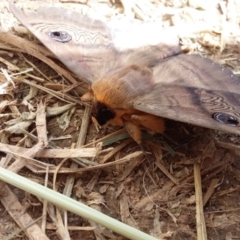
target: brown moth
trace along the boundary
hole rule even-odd
[[[125,126],[132,137],[139,143],[141,142],[141,128],[160,133],[164,131],[164,122],[161,118],[166,118],[236,134],[240,134],[240,81],[230,70],[226,69],[206,58],[196,55],[188,55],[180,53],[177,35],[172,28],[163,29],[156,23],[122,20],[112,20],[106,23],[80,14],[71,12],[65,9],[55,8],[41,8],[35,13],[25,14],[11,2],[10,9],[19,21],[25,26],[72,71],[81,79],[91,84],[91,92],[93,100],[93,115],[100,125],[107,123]]]

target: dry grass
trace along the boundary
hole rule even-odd
[[[167,133],[173,140],[166,140],[167,144],[161,141],[146,141],[145,145],[148,150],[147,159],[142,155],[138,146],[130,139],[126,139],[125,131],[113,129],[108,127],[97,131],[90,121],[90,107],[82,104],[79,98],[86,86],[53,57],[51,53],[41,45],[19,25],[8,9],[8,1],[2,0],[0,4],[1,17],[0,48],[0,64],[1,68],[0,79],[0,134],[1,166],[28,178],[72,197],[116,219],[149,233],[154,236],[169,239],[216,239],[223,240],[240,239],[240,190],[239,136],[220,133],[216,134],[212,131],[171,121]],[[70,1],[53,0],[45,3],[56,3],[61,6],[95,16],[110,18],[117,15],[144,20],[161,19],[163,26],[176,26],[179,30],[182,47],[192,53],[196,52],[209,57],[218,62],[231,67],[237,75],[240,69],[239,56],[240,44],[240,5],[238,0],[219,1],[181,0],[163,1],[151,0],[124,0],[114,3],[108,0]],[[113,233],[75,215],[64,211],[27,193],[1,182],[0,239],[68,239],[69,235],[73,239],[124,239]],[[42,1],[22,2],[32,11],[42,5]],[[168,145],[175,150],[172,156]]]

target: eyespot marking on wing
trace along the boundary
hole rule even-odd
[[[68,42],[72,40],[72,37],[68,32],[64,31],[50,31],[52,32],[47,32],[47,35],[52,39],[58,42],[64,43]]]
[[[238,119],[228,114],[224,113],[214,113],[212,116],[214,120],[218,121],[218,122],[231,126],[236,127],[240,124],[239,123]]]

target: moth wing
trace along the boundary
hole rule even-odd
[[[203,58],[198,55],[186,55],[182,54],[177,56],[166,59],[153,68],[153,76],[155,84],[154,90],[133,100],[133,107],[142,111],[167,118],[213,129],[220,130],[236,134],[240,134],[240,81],[238,77],[234,76],[230,70],[224,68],[219,65],[214,63],[209,59]]]
[[[41,7],[34,13],[25,13],[12,2],[10,2],[10,9],[17,19],[26,27],[51,51],[55,54],[57,58],[61,61],[80,78],[90,83],[102,76],[110,70],[116,68],[129,65],[137,61],[142,64],[151,65],[155,64],[159,59],[176,54],[180,51],[178,38],[173,29],[163,29],[159,24],[155,23],[136,21],[130,21],[118,19],[105,23],[80,14],[69,11],[65,9],[50,7]]]

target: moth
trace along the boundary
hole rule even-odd
[[[181,54],[178,37],[173,28],[161,28],[157,23],[143,22],[135,20],[117,19],[105,22],[60,8],[46,7],[39,8],[37,12],[26,14],[11,2],[10,9],[17,19],[26,27],[71,70],[81,79],[90,84],[90,96],[93,102],[92,114],[100,125],[108,124],[125,126],[130,134],[136,142],[141,143],[141,128],[160,133],[164,131],[164,118],[171,119],[204,127],[223,131],[235,134],[240,134],[240,81],[231,71],[199,55],[193,55]]]

